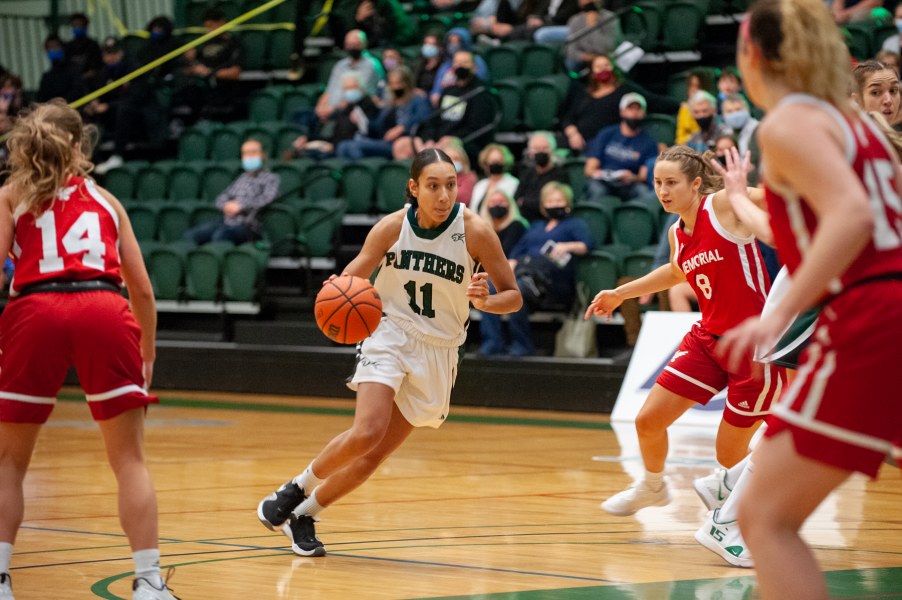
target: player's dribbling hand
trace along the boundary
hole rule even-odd
[[[490,295],[488,280],[488,274],[483,272],[473,274],[471,281],[468,285],[466,295],[475,308],[481,310],[484,308],[486,301]]]
[[[335,279],[339,277],[349,276],[349,273],[345,272],[344,271],[341,275],[331,274],[327,279],[322,282],[322,286],[324,286],[331,282]]]
[[[607,322],[610,320],[612,312],[622,304],[623,298],[614,290],[603,290],[597,294],[587,309],[583,319],[587,320],[593,316],[604,316]]]

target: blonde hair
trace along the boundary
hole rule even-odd
[[[480,205],[479,214],[485,221],[492,225],[497,232],[506,229],[513,221],[520,221],[524,226],[528,225],[527,221],[521,216],[517,203],[505,192],[499,189],[496,189],[489,193]],[[498,194],[502,195],[508,202],[509,209],[505,218],[500,222],[496,224],[489,212],[489,203],[488,201],[490,197]]]
[[[544,184],[540,191],[540,212],[544,213],[544,204],[548,196],[555,192],[561,193],[567,201],[569,210],[573,208],[573,200],[574,194],[571,186],[558,181],[551,181],[545,184]]]
[[[852,108],[846,91],[851,89],[849,66],[851,58],[843,38],[823,0],[757,0],[750,8],[747,27],[748,39],[761,49],[765,63],[763,70],[794,91],[806,93],[832,104],[845,113],[851,114]]]
[[[501,153],[505,170],[505,172],[509,171],[513,165],[514,161],[513,155],[508,148],[504,145],[496,143],[490,143],[481,150],[478,156],[478,164],[485,174],[489,175],[488,162],[489,154],[493,151],[497,151]]]
[[[701,178],[701,185],[699,191],[703,196],[723,189],[723,179],[714,169],[710,162],[715,159],[715,154],[708,150],[702,155],[688,147],[682,146],[673,146],[663,151],[656,160],[656,164],[662,161],[674,162],[679,165],[680,171],[692,182],[696,178]]]
[[[898,132],[890,125],[882,114],[876,111],[868,112],[868,114],[876,123],[881,131],[895,151],[898,158],[902,161],[902,133]]]
[[[60,188],[64,186],[68,177],[73,176],[86,177],[93,167],[89,159],[92,145],[96,138],[96,129],[84,126],[79,113],[58,98],[45,104],[35,106],[16,121],[8,139],[10,174],[7,183],[14,193],[17,213],[31,212],[37,215],[51,207]]]

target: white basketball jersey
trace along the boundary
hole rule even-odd
[[[381,296],[384,313],[404,326],[432,338],[441,345],[461,345],[465,341],[467,324],[469,317],[469,301],[465,293],[472,277],[475,261],[468,253],[464,225],[464,206],[456,202],[447,220],[436,228],[425,229],[416,224],[416,207],[410,206],[404,219],[398,239],[385,254],[375,280],[375,286]]]

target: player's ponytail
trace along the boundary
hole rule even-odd
[[[79,114],[60,100],[55,100],[36,106],[18,118],[8,139],[10,174],[8,184],[14,193],[17,213],[31,212],[38,215],[52,205],[58,191],[70,176],[85,176],[93,168],[88,158],[95,136],[93,128],[85,128]]]
[[[699,190],[702,195],[710,194],[723,189],[723,179],[714,169],[711,163],[715,158],[715,154],[710,150],[701,155],[687,146],[680,145],[668,148],[659,155],[656,162],[664,161],[673,162],[679,165],[680,171],[691,181],[698,177],[702,182]]]
[[[431,164],[439,162],[447,162],[453,167],[455,162],[443,151],[437,148],[430,148],[421,151],[415,156],[410,169],[410,179],[414,181],[418,181],[421,174],[425,167]],[[410,193],[410,184],[406,189],[407,202],[414,206],[418,206],[417,198]]]

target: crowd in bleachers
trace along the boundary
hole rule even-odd
[[[551,230],[551,221],[580,220],[579,252],[562,252],[573,240],[557,240],[536,255],[561,264],[563,254],[585,255],[569,264],[562,297],[547,298],[547,309],[572,303],[580,281],[584,298],[622,278],[640,276],[654,266],[655,247],[668,221],[653,193],[652,168],[659,150],[676,143],[722,155],[731,145],[759,160],[754,135],[760,116],[744,96],[739,75],[728,65],[673,64],[665,93],[655,93],[631,79],[623,57],[637,47],[648,53],[694,50],[707,15],[742,12],[743,0],[680,0],[600,3],[596,0],[418,0],[405,8],[396,0],[337,0],[325,19],[312,2],[285,2],[280,18],[298,23],[304,36],[331,38],[335,46],[299,62],[289,29],[229,31],[85,105],[82,113],[103,132],[97,172],[105,186],[125,203],[144,251],[160,299],[257,302],[267,262],[287,258],[310,267],[314,258],[333,259],[342,224],[367,223],[403,205],[409,160],[420,148],[438,146],[451,155],[460,176],[460,200],[489,220],[513,251],[518,237]],[[93,41],[85,15],[73,15],[70,42],[50,35],[44,45],[50,65],[33,99],[40,101],[59,95],[71,101],[161,57],[198,34],[175,31],[172,20],[162,15],[147,24],[147,36]],[[881,51],[882,60],[898,69],[902,15],[862,10],[874,2],[833,1],[837,22],[845,26],[853,57],[863,60]],[[237,181],[262,172],[278,180],[278,192],[249,218],[248,245],[232,248],[228,237],[197,236],[231,220],[222,193]],[[193,20],[209,32],[259,2],[192,2]],[[0,76],[0,132],[22,105],[21,81],[13,75]],[[485,353],[531,353],[518,320],[513,350],[501,342],[495,321],[484,325]],[[243,142],[259,141],[261,163],[241,163]],[[144,148],[156,149],[152,161],[136,159]],[[528,310],[543,310],[541,296]],[[548,212],[547,196],[559,211]]]

